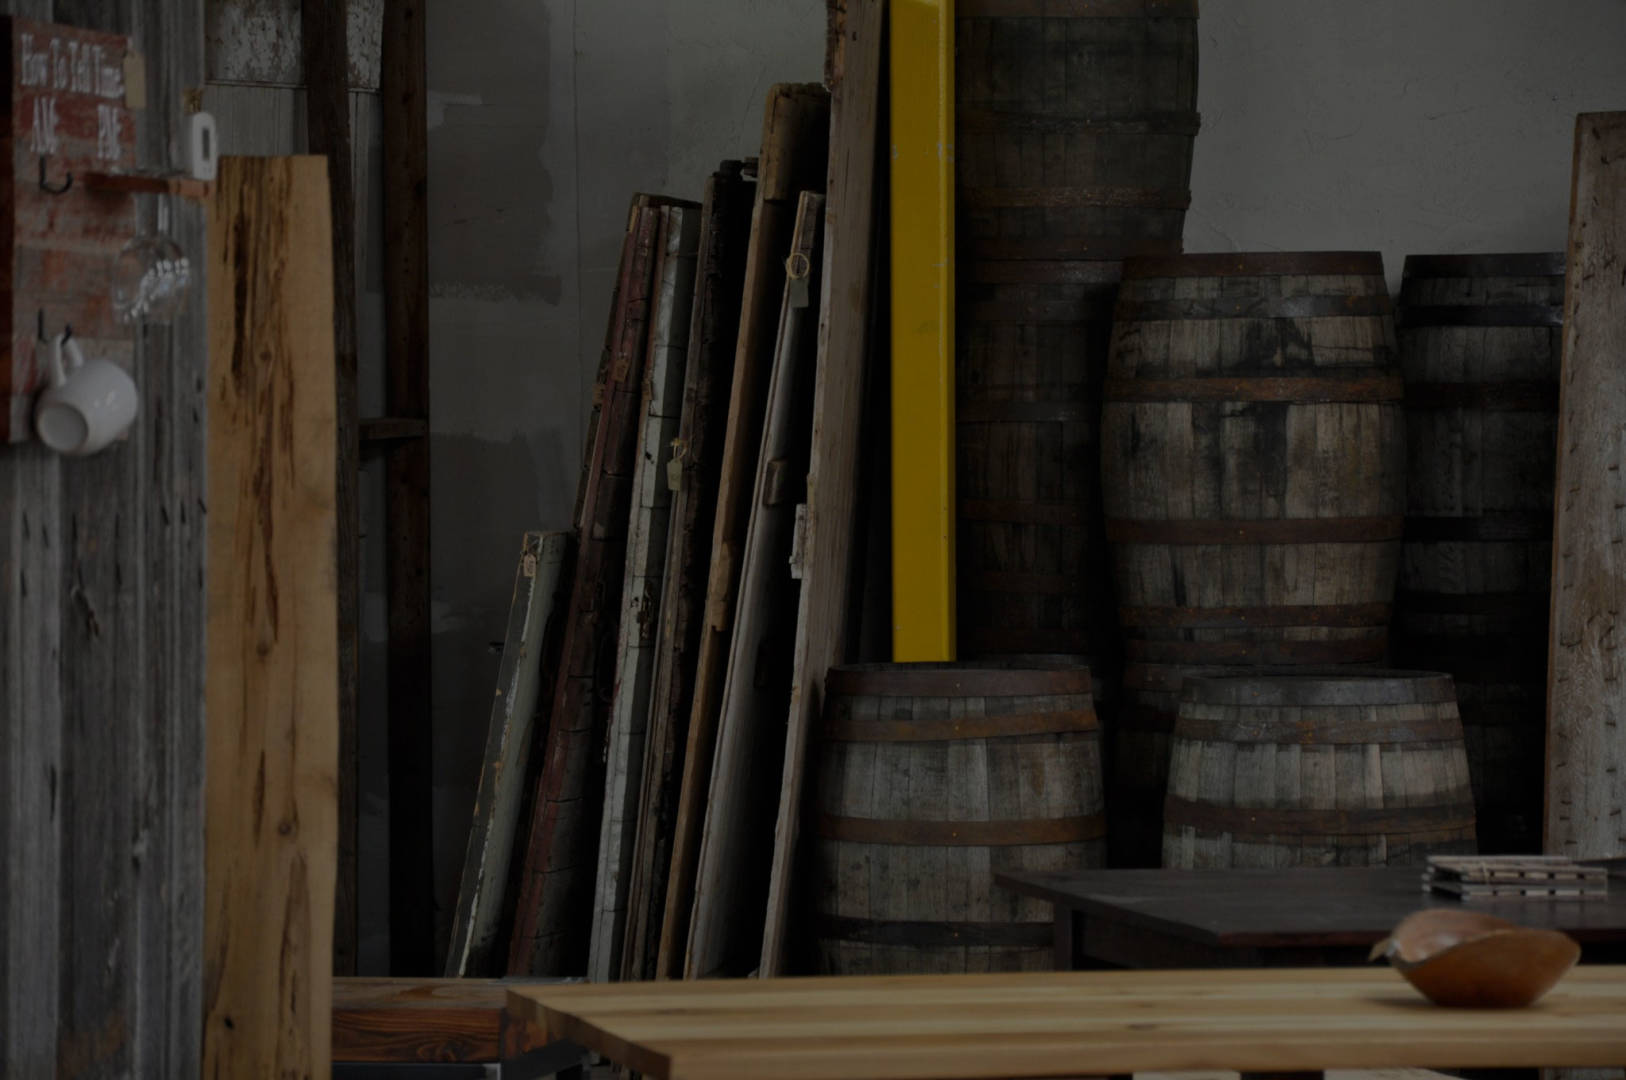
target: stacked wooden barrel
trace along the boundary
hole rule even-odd
[[[829,673],[816,784],[814,926],[821,970],[834,974],[1047,969],[1053,960],[1050,904],[995,887],[994,872],[1103,866],[1104,834],[1099,730],[1093,706],[1090,669],[1082,667],[963,667],[946,663],[839,667]]]
[[[1405,264],[1398,332],[1405,371],[1408,448],[1407,521],[1395,627],[1395,657],[1399,663],[1448,672],[1455,676],[1477,804],[1481,845],[1487,854],[1541,851],[1548,607],[1565,256],[1525,255],[1413,256]]]
[[[956,157],[959,248],[957,386],[959,654],[974,657],[1041,652],[1097,655],[1110,665],[1118,649],[1098,487],[1100,397],[1121,258],[1129,254],[1179,251],[1189,189],[1197,81],[1196,0],[1104,0],[1087,4],[1037,5],[1025,0],[961,0],[956,6]]]
[[[1404,440],[1401,379],[1381,258],[1375,253],[1151,256],[1127,260],[1117,305],[1102,421],[1102,486],[1128,661],[1121,690],[1111,798],[1114,865],[1158,865],[1169,740],[1182,680],[1191,674],[1248,666],[1373,663],[1384,659],[1399,559],[1403,512]]]
[[[1421,865],[1432,854],[1471,854],[1476,851],[1474,814],[1461,721],[1450,676],[1437,673],[1347,670],[1311,675],[1259,675],[1187,679],[1174,733],[1163,837],[1163,865],[1182,868],[1273,867],[1308,865]]]

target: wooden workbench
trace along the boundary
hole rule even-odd
[[[1530,1010],[1448,1010],[1431,1006],[1386,968],[1035,973],[949,976],[885,976],[581,985],[510,989],[507,1008],[513,1020],[535,1024],[545,1039],[575,1043],[657,1080],[934,1080],[1112,1074],[1154,1070],[1230,1069],[1275,1072],[1331,1068],[1601,1066],[1626,1064],[1626,967],[1598,966],[1574,969],[1550,995]]]

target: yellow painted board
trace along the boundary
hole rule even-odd
[[[894,659],[899,662],[955,659],[954,311],[953,0],[892,0],[890,32],[892,389],[892,499]]]

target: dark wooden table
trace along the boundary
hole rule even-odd
[[[1470,907],[1528,925],[1564,930],[1581,942],[1583,963],[1626,962],[1626,879],[1614,877],[1607,899],[1580,901],[1488,901],[1471,903],[1422,893],[1420,867],[1400,868],[1311,868],[1272,870],[1092,870],[995,874],[999,886],[1054,902],[1057,969],[1101,967],[1156,968],[1341,965],[1366,962],[1367,952],[1404,916],[1423,907]]]

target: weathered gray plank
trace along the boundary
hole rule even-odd
[[[808,733],[822,705],[825,673],[844,659],[857,521],[859,443],[870,323],[875,169],[884,3],[880,0],[848,0],[832,55],[830,163],[827,180],[823,305],[820,310],[807,500],[804,565],[794,651],[791,694],[760,966],[762,976],[776,975],[782,964],[796,854]]]
[[[500,920],[536,724],[541,687],[551,685],[560,629],[556,613],[561,605],[560,587],[567,584],[572,537],[567,533],[527,533],[523,536],[483,762],[446,964],[447,977],[488,976],[500,958]]]
[[[1625,670],[1615,637],[1616,621],[1626,605],[1626,556],[1619,543],[1626,528],[1626,435],[1619,410],[1626,397],[1626,372],[1619,360],[1626,351],[1626,298],[1620,287],[1620,267],[1626,259],[1626,112],[1582,114],[1577,120],[1567,268],[1559,421],[1547,720],[1548,726],[1545,850],[1559,854],[1592,857],[1626,854],[1626,702],[1621,691]]]
[[[788,706],[795,621],[790,617],[800,602],[800,588],[789,573],[796,505],[804,497],[811,428],[823,195],[802,192],[790,249],[773,365],[741,567],[739,588],[721,703],[715,756],[703,830],[684,974],[692,979],[720,973],[744,975],[756,966],[761,952],[761,917],[765,910],[772,823],[777,806],[783,747],[777,726],[764,723],[762,717],[783,715]]]

